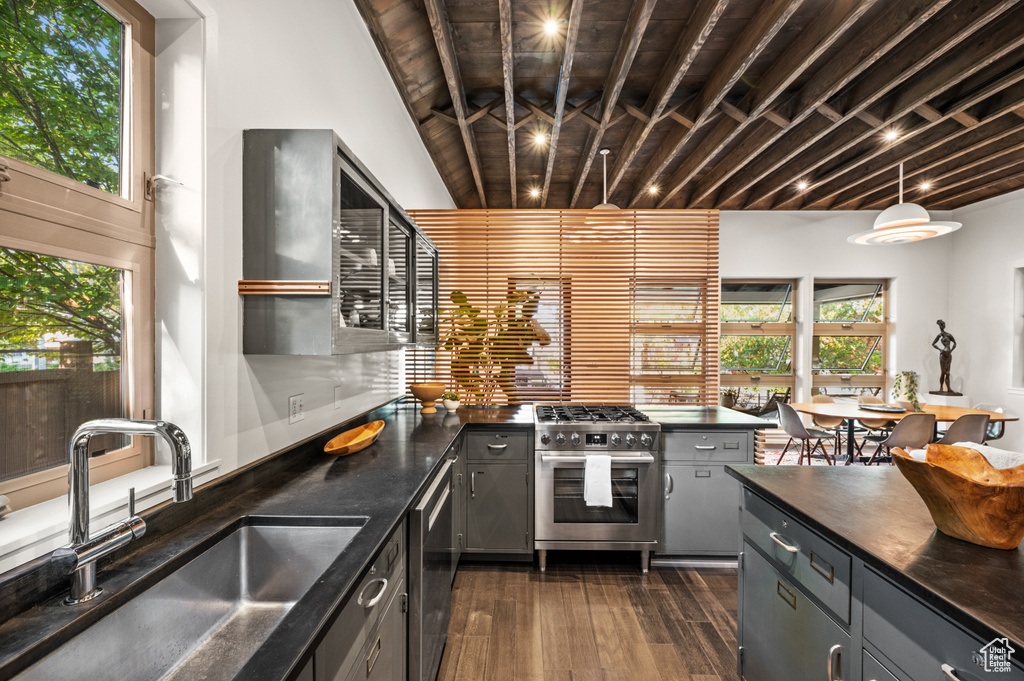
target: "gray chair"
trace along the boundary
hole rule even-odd
[[[990,418],[988,414],[965,414],[955,420],[946,430],[942,438],[937,441],[938,444],[949,445],[959,442],[970,442],[978,444],[985,444]]]
[[[800,441],[800,456],[798,460],[798,465],[802,465],[805,455],[809,466],[811,463],[811,458],[815,450],[820,449],[829,465],[833,465],[834,461],[821,441],[831,439],[832,435],[827,431],[805,427],[798,414],[789,404],[779,403],[777,407],[781,427],[790,437],[776,464],[779,465],[794,441]],[[810,440],[814,440],[814,445],[810,444]]]
[[[871,442],[877,443],[883,441],[891,432],[895,422],[891,420],[883,419],[858,419],[858,422],[870,432],[856,443],[858,457],[863,454],[863,448],[866,443]],[[863,394],[858,397],[858,404],[885,404],[884,400],[876,396],[867,394]]]
[[[911,413],[900,420],[886,438],[878,442],[875,451],[865,465],[871,465],[882,450],[888,457],[891,448],[896,447],[904,449],[918,449],[923,448],[933,440],[936,419],[934,414],[926,413]]]
[[[990,421],[987,430],[986,441],[991,441],[1001,439],[1005,432],[1005,422],[1001,421]],[[978,403],[973,408],[986,411],[1004,414],[1006,413],[1005,407],[992,403]]]
[[[829,417],[816,415],[812,415],[812,421],[817,428],[832,432],[831,437],[834,437],[835,444],[834,455],[838,458],[841,445],[841,438],[845,431],[845,419],[837,417]],[[812,403],[834,403],[834,398],[825,394],[812,395]]]

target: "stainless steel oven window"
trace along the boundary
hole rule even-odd
[[[638,468],[616,468],[611,471],[612,507],[594,507],[586,505],[583,492],[584,488],[584,468],[580,468],[557,468],[553,470],[553,521],[557,524],[597,523],[602,524],[638,524],[640,520],[640,505],[639,472]]]

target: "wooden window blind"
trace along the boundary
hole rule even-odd
[[[410,213],[440,249],[440,340],[436,349],[406,350],[406,371],[409,381],[440,380],[458,392],[464,403],[479,404],[556,401],[651,404],[660,403],[716,404],[718,396],[719,300],[718,211],[630,211],[419,210]]]

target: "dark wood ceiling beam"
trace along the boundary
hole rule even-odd
[[[904,144],[930,130],[935,126],[955,116],[996,95],[995,99],[986,103],[993,113],[987,120],[1010,114],[1024,101],[1024,68],[1020,68],[973,91],[968,95],[950,104],[942,119],[904,132],[898,143]],[[777,204],[772,208],[790,205],[799,202],[802,206],[820,202],[837,193],[841,188],[830,189],[827,194],[822,194],[818,188],[886,154],[892,147],[888,145],[879,145],[826,174],[808,181],[809,185],[803,196],[789,199]],[[873,131],[849,142],[844,135],[836,135],[837,143],[817,152],[826,161],[836,158],[873,135]],[[970,66],[964,65],[964,77],[970,76],[992,60],[982,57],[980,61]],[[756,186],[746,206],[751,206],[770,194],[760,194]],[[909,102],[901,113],[905,116],[912,112],[916,104]],[[997,41],[996,53],[1005,53],[1006,44]],[[1024,35],[1015,35],[1011,43],[1024,44]],[[933,75],[940,80],[945,73],[945,69]],[[921,95],[931,98],[936,92],[926,92]],[[939,80],[937,86],[939,93],[944,87]],[[856,176],[851,182],[858,182]]]
[[[627,106],[626,102],[618,102],[621,92],[656,4],[658,0],[639,0],[632,3],[632,7],[621,37],[603,92],[600,105],[601,109],[600,118],[595,129],[589,134],[585,152],[581,154],[574,181],[569,207],[575,208],[596,156],[601,147],[605,132],[611,127],[616,104]]]
[[[866,123],[873,128],[879,128],[884,125],[884,121],[880,118],[869,111],[865,109],[857,113],[856,116],[861,121]]]
[[[933,107],[925,103],[914,108],[914,112],[916,113],[929,122],[935,123],[943,118],[942,113]]]
[[[987,189],[989,194],[998,193],[990,191],[990,186],[1001,182],[1012,181],[1016,183],[1024,178],[1024,158],[1017,163],[977,178],[969,189],[945,197],[934,199],[929,198],[925,203],[931,210],[958,207],[974,202],[969,197],[978,197],[974,200],[982,198],[978,193],[985,193]]]
[[[572,67],[575,56],[577,40],[582,16],[584,0],[571,0],[570,10],[562,59],[556,91],[555,112],[549,139],[547,161],[541,195],[541,209],[546,208],[560,133],[564,115]]]
[[[968,113],[964,111],[952,115],[952,119],[958,122],[965,127],[973,127],[979,124],[979,120]]]
[[[466,116],[466,122],[471,125],[489,113],[503,101],[503,97],[499,96],[470,114]]]
[[[517,165],[516,161],[514,67],[514,49],[511,0],[498,0],[499,12],[499,29],[501,38],[503,83],[505,116],[510,182],[511,199],[510,204],[513,209],[517,209]]]
[[[629,205],[634,206],[643,197],[648,196],[648,191],[677,155],[708,120],[742,76],[767,47],[800,6],[803,0],[765,0],[738,38],[722,58],[702,87],[694,102],[687,111],[688,117],[695,121],[691,128],[677,128],[669,133],[668,138],[660,143],[652,159],[642,171],[634,185],[634,193]],[[680,188],[673,188],[673,196]]]
[[[549,124],[553,124],[555,119],[553,114],[546,109],[550,106],[550,102],[544,105],[538,105],[521,95],[516,95],[515,100],[529,110],[528,111],[536,117],[541,119]],[[517,126],[518,128],[521,124],[521,121]]]
[[[474,133],[467,122],[467,103],[447,14],[443,0],[424,0],[434,39],[445,75],[446,81],[470,167],[482,207],[487,208],[478,150]]]
[[[899,0],[886,3],[883,11],[846,43],[846,47],[815,72],[807,82],[787,102],[791,113],[789,124],[781,130],[759,124],[699,181],[691,199],[696,204],[717,192],[714,204],[718,205],[747,191],[752,184],[780,167],[786,161],[774,159],[755,164],[783,138],[816,135],[829,128],[832,124],[812,115],[825,103],[855,79],[877,63],[935,14],[948,4],[949,0]],[[752,164],[756,167],[744,173],[741,180],[729,180]]]
[[[635,121],[614,163],[609,184],[609,196],[613,193],[656,125],[683,78],[704,46],[731,0],[699,0],[659,75],[643,109],[650,119],[646,122]]]
[[[1018,0],[1004,0],[992,6],[983,4],[971,6],[987,10],[966,26],[958,25],[956,35],[949,36],[950,28],[945,21],[930,27],[950,40],[934,47],[944,56],[940,61],[933,52],[921,53],[920,46],[934,43],[913,40],[917,60],[911,67],[912,73],[922,75],[903,84],[906,79],[904,72],[881,91],[864,91],[868,99],[855,104],[853,111],[859,111],[881,99],[883,92],[892,91],[876,108],[889,112],[885,119],[886,125],[898,128],[908,114],[954,85],[961,82],[1024,43],[1024,36],[1014,22],[1008,22],[951,52],[952,48],[989,23]],[[859,123],[850,113],[824,133],[777,146],[771,157],[785,154],[785,169],[753,184],[745,206],[753,206],[787,188],[799,179],[809,182],[808,190],[799,195],[786,198],[784,204],[799,203],[819,186],[833,178],[832,172],[824,178],[810,176],[818,168],[878,134],[879,130]],[[866,79],[873,80],[878,72],[871,72]],[[929,67],[924,70],[920,68],[922,61]],[[904,55],[901,49],[896,57]],[[906,132],[900,140],[908,138]]]
[[[694,151],[690,153],[666,184],[657,207],[663,207],[709,163],[715,158],[760,115],[781,128],[788,127],[790,120],[772,109],[793,81],[809,68],[879,0],[839,0],[826,3],[808,27],[787,47],[776,61],[766,70],[766,74],[757,87],[750,90],[730,114],[728,109],[731,105],[723,99],[724,111],[732,119],[719,122]]]

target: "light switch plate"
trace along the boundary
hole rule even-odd
[[[343,398],[343,391],[341,386],[336,386],[334,389],[334,409],[337,410],[342,408]]]
[[[293,424],[303,420],[305,416],[304,409],[304,394],[299,394],[289,397],[289,424]]]

